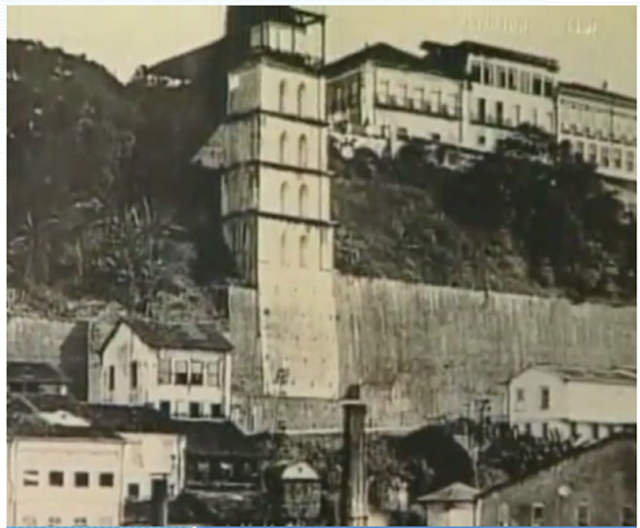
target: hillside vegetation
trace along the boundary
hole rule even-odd
[[[8,96],[8,245],[10,286],[50,300],[88,299],[114,300],[129,309],[147,313],[159,295],[173,295],[184,306],[207,302],[211,285],[235,279],[234,263],[222,240],[219,217],[219,188],[215,177],[189,162],[215,124],[224,97],[215,71],[208,77],[177,87],[123,85],[99,64],[35,42],[9,40],[7,54]],[[335,218],[338,222],[336,265],[344,273],[499,291],[567,295],[577,300],[592,299],[635,303],[635,217],[626,214],[596,176],[593,168],[573,159],[535,130],[523,130],[463,173],[447,171],[417,143],[407,145],[393,158],[378,158],[369,151],[358,151],[353,159],[343,160],[335,149],[329,149],[333,168],[338,175],[333,188]]]

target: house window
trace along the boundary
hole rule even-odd
[[[380,100],[385,103],[389,103],[388,102],[390,95],[390,83],[388,80],[384,80],[379,82],[379,84],[378,95]]]
[[[171,402],[169,401],[161,401],[159,404],[159,408],[160,412],[166,416],[170,416],[171,412]]]
[[[109,488],[114,486],[114,474],[112,473],[100,473],[99,478],[99,486],[102,487],[109,487]]]
[[[623,507],[622,513],[621,526],[636,526],[636,517],[635,510],[631,507]]]
[[[507,82],[506,71],[504,67],[497,67],[497,75],[498,87],[501,88],[506,88],[507,86]]]
[[[503,124],[504,116],[504,106],[502,102],[496,102],[496,121],[498,125],[502,125]]]
[[[221,374],[220,363],[219,361],[210,361],[207,366],[207,384],[213,387],[217,387],[221,386],[220,378]]]
[[[159,359],[158,374],[158,384],[171,384],[171,377],[172,373],[171,371],[172,363],[170,359]]]
[[[525,423],[524,426],[524,432],[526,436],[531,436],[532,434],[532,427],[530,423]]]
[[[284,181],[281,185],[280,190],[280,213],[285,214],[287,210],[287,201],[288,183]]]
[[[521,124],[521,109],[520,105],[515,105],[514,110],[514,125],[517,126]]]
[[[29,469],[24,472],[24,476],[22,478],[22,485],[28,488],[35,488],[39,483],[39,479],[38,472],[34,469]]]
[[[479,63],[475,62],[474,61],[471,65],[471,70],[470,79],[472,82],[479,83],[481,82],[481,67]]]
[[[61,525],[61,518],[59,517],[50,517],[48,521],[48,526],[57,526]]]
[[[626,154],[626,168],[628,172],[634,172],[635,170],[635,155],[633,151],[628,151]]]
[[[609,149],[605,147],[602,147],[601,150],[601,156],[600,154],[601,160],[601,165],[604,167],[609,167]]]
[[[525,399],[525,392],[523,388],[520,388],[516,389],[516,402],[519,403],[524,403]]]
[[[583,503],[578,505],[576,513],[576,526],[580,527],[583,526],[590,526],[590,508],[588,503]]]
[[[400,104],[401,106],[405,106],[407,105],[408,97],[408,87],[406,83],[401,83],[399,86],[399,90]]]
[[[532,518],[531,520],[532,522],[531,527],[543,526],[544,518],[544,505],[537,503],[532,505]]]
[[[594,440],[598,440],[600,437],[600,431],[599,424],[592,424],[591,427],[592,435],[592,439]]]
[[[185,360],[176,361],[175,384],[178,385],[188,385],[188,362]]]
[[[535,95],[539,96],[543,94],[542,81],[542,80],[539,76],[535,75],[533,77],[533,86],[532,84],[533,91],[533,95]]]
[[[518,74],[516,69],[510,68],[508,74],[508,86],[510,90],[517,90],[517,80]]]
[[[140,494],[140,488],[139,484],[135,483],[129,483],[127,487],[127,498],[131,500],[135,500],[139,498]]]
[[[204,363],[200,361],[193,361],[191,364],[191,385],[199,386],[203,386],[204,376]]]
[[[622,153],[621,149],[614,149],[613,154],[613,160],[614,166],[617,170],[622,168]]]
[[[520,81],[520,88],[523,93],[528,94],[530,93],[531,89],[531,77],[529,73],[525,71],[521,72]]]
[[[222,405],[218,404],[211,404],[210,409],[212,419],[213,418],[219,418],[223,417],[223,412]]]
[[[297,97],[297,110],[298,116],[304,116],[305,112],[306,87],[304,83],[301,83],[298,88]]]
[[[589,154],[588,159],[589,163],[594,165],[597,164],[597,148],[595,144],[590,144],[589,147]]]
[[[280,136],[279,143],[279,152],[278,159],[279,163],[283,164],[286,163],[287,138],[287,134],[286,132],[282,132]]]
[[[74,519],[74,525],[77,526],[87,526],[87,518],[83,517],[77,517],[75,518]]]
[[[544,96],[550,98],[554,96],[554,91],[553,80],[549,78],[546,78],[544,82]]]
[[[550,406],[550,389],[547,387],[541,387],[540,398],[541,396],[540,405],[540,409],[543,410],[549,410]]]
[[[89,487],[89,474],[86,472],[76,472],[74,476],[74,479],[75,487],[81,488],[85,488]]]
[[[187,415],[188,409],[187,404],[186,402],[182,400],[178,400],[177,402],[176,400],[176,414],[179,416],[183,416]]]
[[[190,402],[189,405],[189,416],[192,418],[199,418],[202,416],[201,409],[201,404],[197,402]]]
[[[137,389],[138,385],[138,361],[134,361],[130,363],[130,375],[131,373],[130,381],[130,385],[131,389]]]
[[[306,135],[304,134],[300,136],[298,144],[298,163],[299,167],[303,168],[307,168],[308,164],[308,147]]]
[[[478,114],[477,116],[477,120],[482,123],[485,122],[486,118],[486,100],[483,98],[479,98],[477,102],[477,110]]]
[[[307,258],[308,238],[306,235],[302,235],[300,239],[299,256],[299,264],[300,268],[306,267],[307,263]]]
[[[279,87],[279,102],[278,106],[279,112],[284,113],[286,112],[286,102],[287,88],[287,84],[285,80],[281,80]]]
[[[301,184],[299,192],[299,210],[298,212],[300,217],[306,217],[308,213],[308,194],[309,194],[307,185]]]
[[[578,424],[574,422],[573,421],[570,425],[570,434],[572,438],[578,438]]]
[[[38,526],[36,518],[33,516],[24,516],[22,520],[22,526],[31,527]]]
[[[53,471],[49,472],[49,485],[53,487],[62,487],[64,484],[64,473],[60,471]]]
[[[486,145],[486,138],[484,135],[480,134],[479,136],[478,134],[478,144],[482,146]]]
[[[115,367],[113,366],[109,366],[108,371],[108,390],[110,391],[114,391],[115,389]]]

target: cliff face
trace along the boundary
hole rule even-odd
[[[635,364],[636,336],[636,311],[634,307],[614,308],[592,304],[572,305],[563,299],[545,299],[507,294],[484,294],[480,292],[337,275],[334,280],[341,392],[351,383],[362,382],[370,405],[370,426],[392,428],[415,426],[445,414],[462,412],[462,405],[475,397],[490,396],[499,414],[502,401],[501,384],[519,370],[533,363],[545,362],[592,367]],[[340,423],[339,404],[319,399],[272,399],[260,397],[258,378],[262,373],[257,332],[247,332],[248,315],[257,311],[250,308],[250,293],[238,289],[231,298],[244,299],[242,306],[231,303],[231,337],[237,344],[235,389],[242,420],[253,429],[271,426],[278,420],[285,420],[289,429],[321,429],[338,427]]]

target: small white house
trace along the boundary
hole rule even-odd
[[[513,377],[508,384],[508,406],[509,422],[521,432],[527,432],[537,436],[542,436],[555,430],[564,438],[574,437],[584,440],[597,440],[630,426],[635,426],[637,414],[636,395],[636,368],[589,369],[547,365],[537,365],[529,368]]]
[[[97,428],[87,421],[63,412],[51,413],[40,413],[26,405],[24,411],[8,409],[7,460],[7,526],[119,526],[123,521],[124,503],[122,494],[125,442],[117,434]]]
[[[101,386],[99,403],[125,405],[149,405],[174,417],[194,419],[221,419],[230,415],[232,352],[233,347],[226,337],[212,324],[192,323],[165,323],[136,319],[121,319],[104,343],[100,352],[100,374]]]

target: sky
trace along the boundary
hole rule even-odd
[[[330,6],[326,7],[308,6],[327,14],[328,59],[334,59],[358,49],[367,43],[387,42],[416,53],[421,41],[430,40],[454,43],[459,40],[476,40],[555,58],[560,61],[563,79],[601,86],[606,81],[611,90],[636,96],[636,6]],[[139,65],[148,65],[215,40],[222,35],[224,11],[223,6],[7,6],[7,38],[30,38],[77,55],[81,53],[105,66],[125,82]]]

